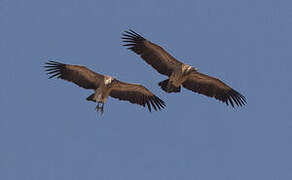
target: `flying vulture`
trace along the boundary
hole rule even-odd
[[[125,31],[122,35],[122,39],[125,43],[124,45],[137,54],[145,61],[160,73],[169,77],[169,78],[165,80],[158,83],[158,84],[165,92],[169,93],[173,92],[176,93],[181,91],[181,85],[185,88],[194,92],[205,95],[211,97],[215,97],[216,99],[226,103],[227,105],[230,104],[234,107],[234,105],[240,106],[244,105],[246,101],[245,97],[238,92],[227,85],[218,79],[199,72],[198,73],[198,69],[191,66],[183,63],[176,59],[167,52],[161,47],[151,42],[132,30]]]
[[[89,96],[86,100],[95,102],[97,103],[96,110],[101,112],[102,115],[104,108],[104,103],[106,103],[108,97],[110,96],[117,99],[126,101],[143,106],[147,105],[149,111],[151,112],[151,106],[155,111],[160,110],[165,107],[164,101],[159,98],[143,86],[138,84],[132,84],[120,81],[110,76],[98,74],[83,66],[76,65],[64,64],[58,62],[52,61],[48,61],[44,67],[51,78],[55,77],[60,78],[64,80],[70,81],[83,88],[88,89],[93,89],[94,93]]]

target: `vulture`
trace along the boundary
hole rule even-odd
[[[177,93],[181,91],[181,85],[185,88],[194,92],[207,96],[216,98],[216,99],[234,107],[235,105],[240,106],[246,104],[246,100],[244,96],[229,86],[218,79],[199,72],[198,73],[198,69],[191,66],[183,63],[176,59],[160,46],[151,42],[132,30],[122,32],[122,41],[124,42],[123,46],[126,46],[130,50],[141,56],[141,58],[145,61],[161,74],[168,76],[168,79],[165,80],[158,83],[162,90],[168,93]]]
[[[159,98],[143,86],[138,84],[133,84],[120,81],[113,77],[96,73],[87,68],[83,66],[67,64],[60,63],[55,61],[49,61],[45,63],[45,70],[49,76],[49,79],[55,77],[60,78],[64,80],[72,82],[81,87],[87,89],[91,89],[95,92],[89,96],[86,100],[96,102],[97,104],[96,108],[97,112],[101,112],[102,115],[104,111],[104,106],[109,96],[125,101],[129,101],[131,103],[140,105],[144,107],[147,105],[149,111],[151,112],[151,106],[155,111],[160,110],[165,107],[164,101]]]

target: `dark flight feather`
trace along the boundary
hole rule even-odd
[[[182,64],[182,63],[177,60],[165,51],[164,49],[157,45],[149,41],[137,33],[131,30],[127,31],[126,31],[122,34],[122,38],[123,42],[125,42],[124,46],[129,46],[128,49],[132,50],[132,51],[141,56],[143,60],[144,60],[160,73],[165,75],[170,76],[175,67]]]
[[[233,107],[235,106],[233,105],[241,106],[247,103],[245,97],[227,85],[218,79],[198,72],[192,72],[188,77],[183,83],[183,87],[197,93],[205,95],[210,97],[214,97],[219,100],[226,103],[228,105],[229,103]]]
[[[141,105],[145,107],[146,104],[147,106],[149,111],[151,112],[151,107],[153,107],[155,111],[163,109],[165,105],[164,101],[159,98],[152,93],[147,89],[144,86],[136,84],[131,84],[116,80],[115,81],[112,86],[110,93],[110,97],[116,98],[120,100],[126,100],[132,103]]]

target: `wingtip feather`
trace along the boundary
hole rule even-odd
[[[65,65],[56,61],[50,60],[47,61],[49,62],[45,62],[45,66],[44,66],[46,73],[47,74],[51,76],[47,77],[50,79],[56,77],[57,75],[57,78],[60,78],[61,74],[61,72],[60,72],[63,65]]]

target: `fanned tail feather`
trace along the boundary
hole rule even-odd
[[[169,79],[167,79],[165,80],[158,83],[158,84],[161,88],[162,89],[166,92],[168,93],[172,93],[172,92],[176,93],[180,92],[181,88],[180,86],[178,87],[177,87],[170,83],[169,87],[168,88]]]
[[[94,99],[94,93],[92,94],[86,98],[87,101],[91,101],[96,102]]]

